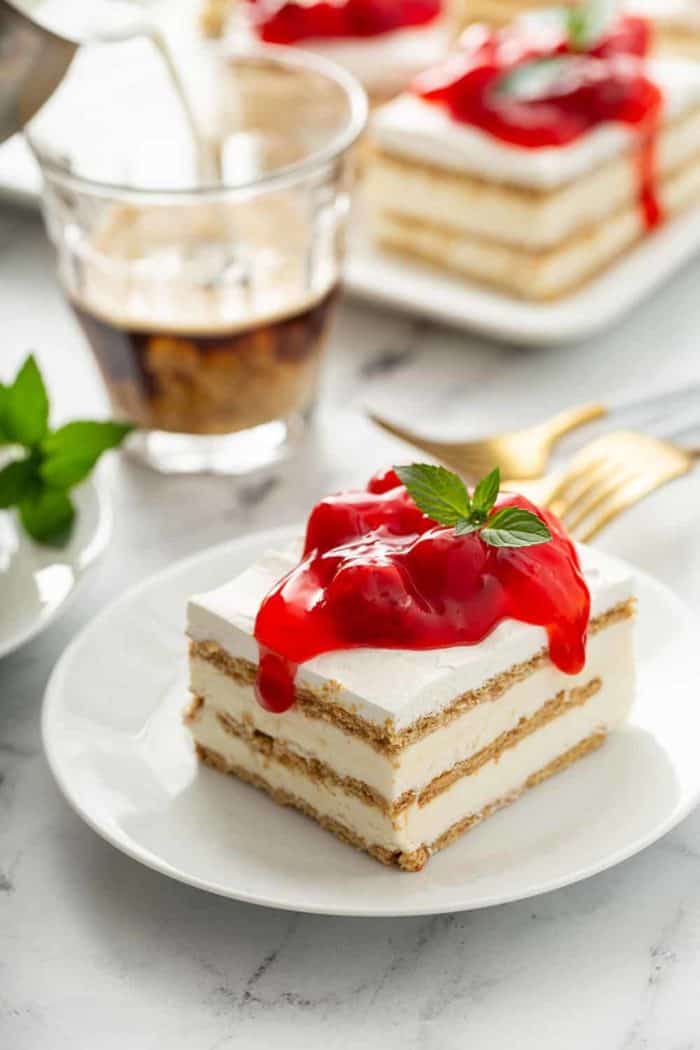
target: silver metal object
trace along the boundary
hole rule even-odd
[[[0,0],[0,143],[22,129],[51,95],[62,79],[80,45],[89,42],[114,42],[127,39],[143,33],[153,33],[138,4],[117,0]]]
[[[75,42],[61,37],[33,21],[7,0],[0,0],[0,143],[23,127],[51,95],[65,74],[78,47]]]

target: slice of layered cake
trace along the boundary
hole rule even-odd
[[[428,857],[500,807],[599,746],[626,717],[634,694],[632,581],[591,550],[576,551],[556,519],[516,496],[496,496],[498,480],[479,486],[472,495],[446,470],[425,466],[400,469],[405,485],[392,470],[372,480],[366,490],[327,498],[312,511],[302,547],[271,552],[237,578],[188,604],[192,702],[185,717],[202,760],[266,791],[278,802],[301,810],[346,841],[387,863],[412,871],[422,868]]]
[[[559,18],[525,20],[498,32],[476,25],[462,37],[460,47],[445,64],[418,77],[412,88],[376,113],[371,127],[375,148],[367,175],[366,189],[374,238],[384,247],[530,300],[546,300],[571,292],[592,278],[668,217],[676,215],[700,201],[700,65],[684,59],[647,59],[650,25],[639,18],[619,18],[587,49],[578,48]]]

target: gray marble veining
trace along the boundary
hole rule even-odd
[[[337,322],[315,432],[290,468],[237,484],[222,479],[163,479],[122,461],[114,471],[115,531],[111,548],[74,605],[42,636],[0,662],[0,1048],[6,1050],[208,1050],[280,1046],[288,1050],[358,1046],[430,1050],[700,1050],[700,812],[643,854],[594,879],[530,901],[465,915],[382,921],[336,919],[268,911],[206,895],[153,874],[106,845],[73,814],[57,792],[39,748],[39,715],[42,692],[56,658],[76,631],[123,588],[184,555],[244,532],[302,518],[310,503],[324,492],[364,478],[376,468],[406,455],[400,444],[378,432],[359,414],[364,403],[455,435],[524,422],[588,397],[629,398],[700,379],[697,353],[699,261],[629,319],[595,342],[543,352],[518,350],[349,302]],[[105,406],[97,376],[56,288],[50,253],[36,217],[0,212],[0,377],[9,374],[28,347],[35,348],[51,385],[59,418],[98,412]],[[676,483],[609,529],[602,546],[657,574],[696,606],[700,600],[699,479]]]

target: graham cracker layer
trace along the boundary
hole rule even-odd
[[[383,754],[391,756],[399,755],[402,750],[427,735],[459,718],[465,711],[481,703],[495,701],[513,686],[525,680],[538,670],[550,663],[548,650],[544,648],[531,658],[490,679],[478,688],[461,694],[450,705],[438,712],[423,716],[402,731],[396,731],[391,721],[380,724],[369,722],[336,701],[343,689],[339,683],[331,681],[316,691],[303,684],[297,686],[295,692],[295,705],[304,716],[333,724],[346,733],[359,737]],[[190,655],[208,662],[241,685],[252,686],[256,675],[256,665],[249,661],[231,656],[214,641],[191,641]],[[614,606],[590,622],[588,632],[590,636],[634,615],[636,604],[632,598]]]
[[[578,759],[598,748],[604,741],[606,733],[600,732],[591,735],[527,778],[521,789],[491,803],[478,813],[467,816],[450,827],[432,843],[409,852],[391,851],[384,847],[367,842],[358,834],[331,818],[325,816],[297,796],[276,788],[262,777],[239,766],[227,762],[220,753],[196,743],[197,753],[201,760],[221,772],[227,773],[265,792],[278,804],[297,809],[348,844],[367,853],[384,864],[398,867],[407,872],[421,871],[432,854],[454,842],[460,835],[499,809],[513,802],[527,789],[533,787],[569,766]]]
[[[557,696],[548,701],[529,719],[522,718],[517,726],[494,739],[488,746],[431,781],[420,793],[417,800],[420,807],[424,806],[463,777],[474,774],[488,762],[498,760],[504,752],[514,747],[524,739],[574,708],[582,705],[601,690],[602,682],[601,678],[594,678],[587,684],[568,691],[561,690]]]
[[[316,809],[298,797],[280,789],[274,787],[262,777],[240,766],[227,762],[221,754],[196,742],[195,746],[199,758],[215,769],[233,776],[265,792],[278,804],[299,810],[346,843],[366,852],[387,865],[398,864],[397,854],[377,845],[368,844],[358,835],[340,823],[319,813]]]
[[[411,805],[425,806],[464,777],[475,774],[490,761],[498,761],[503,754],[529,736],[574,708],[580,706],[597,693],[602,686],[601,678],[594,678],[587,684],[568,691],[562,690],[529,718],[521,718],[517,725],[497,737],[484,748],[438,775],[419,792],[412,790],[406,791],[396,800],[387,799],[363,781],[350,776],[342,776],[326,763],[314,757],[299,754],[282,741],[242,723],[219,711],[214,711],[219,722],[226,732],[244,742],[250,749],[315,783],[344,792],[357,798],[365,804],[380,809],[397,827],[397,818]],[[185,721],[192,726],[206,701],[196,696],[185,714]]]
[[[429,851],[433,853],[451,844],[463,833],[495,812],[516,800],[528,789],[535,786],[571,765],[576,761],[600,747],[606,739],[607,734],[604,730],[592,734],[542,768],[529,776],[521,789],[490,804],[479,813],[465,818],[455,824],[434,841]]]
[[[358,798],[366,804],[376,807],[391,817],[392,813],[391,803],[365,783],[353,777],[339,775],[330,765],[310,756],[303,756],[287,747],[284,742],[240,722],[221,712],[216,712],[219,722],[226,732],[242,740],[253,750],[304,776],[309,780],[339,789]]]

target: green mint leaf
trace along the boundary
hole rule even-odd
[[[20,519],[25,530],[35,540],[43,544],[62,545],[67,541],[75,515],[75,510],[69,496],[61,490],[43,487],[19,503]]]
[[[524,509],[516,507],[506,507],[499,510],[488,519],[488,523],[480,532],[481,537],[488,545],[496,547],[525,547],[540,544],[551,540],[551,534],[545,523],[533,513]]]
[[[74,421],[49,434],[42,443],[43,460],[40,469],[40,475],[47,484],[55,488],[68,489],[81,482],[90,474],[100,457],[105,451],[117,447],[133,429],[130,424],[111,422]]]
[[[49,406],[48,398],[42,377],[33,355],[30,355],[21,368],[12,385],[6,388],[3,396],[2,429],[9,442],[30,446],[38,444],[45,436],[48,428]]]
[[[469,495],[465,485],[459,476],[443,467],[430,464],[413,464],[405,466],[395,466],[394,470],[406,488],[409,494],[420,510],[437,523],[445,525],[455,525],[462,519],[468,519],[472,509]]]
[[[0,509],[5,509],[16,505],[23,499],[29,495],[36,478],[36,464],[32,456],[9,463],[4,469],[0,470]]]
[[[571,66],[573,59],[571,55],[549,58],[535,59],[525,62],[502,77],[497,84],[497,91],[522,101],[532,101],[548,97]]]
[[[472,521],[467,518],[461,518],[456,522],[455,531],[456,535],[461,536],[467,535],[479,530],[480,524]]]
[[[588,0],[566,8],[565,16],[565,25],[571,47],[579,51],[584,51],[594,46],[604,33],[615,11],[615,5],[614,0]]]
[[[487,475],[478,482],[472,495],[472,506],[474,510],[482,512],[485,516],[491,510],[495,503],[500,487],[500,470],[497,466]]]
[[[4,412],[7,399],[7,387],[0,383],[0,446],[9,443],[9,437],[5,431],[4,420]]]

